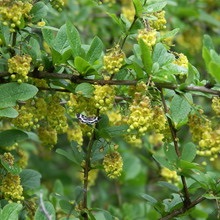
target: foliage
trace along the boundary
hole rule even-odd
[[[219,44],[219,1],[210,1],[120,0],[96,0],[47,0],[33,1],[6,0],[0,2],[0,115],[1,119],[0,134],[0,191],[1,199],[0,219],[85,219],[109,220],[114,219],[217,219],[219,215],[220,178],[218,161],[220,148],[219,127],[220,105],[220,76],[220,54],[216,49]]]

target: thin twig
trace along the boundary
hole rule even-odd
[[[167,119],[171,133],[172,138],[174,145],[176,153],[179,158],[181,157],[181,153],[179,149],[178,143],[177,132],[172,123],[171,119],[168,116]],[[183,200],[184,206],[184,207],[186,210],[191,203],[190,199],[190,195],[188,189],[185,178],[182,174],[181,177],[181,179],[183,186],[184,202]],[[165,99],[162,88],[161,90],[161,97],[164,108],[165,114],[168,114],[168,109],[166,104]]]
[[[43,197],[43,193],[40,193],[40,207],[42,211],[45,215],[48,220],[52,220],[52,215],[49,214],[44,204]]]

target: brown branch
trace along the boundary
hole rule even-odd
[[[173,125],[173,124],[170,118],[168,116],[167,118],[168,124],[170,129],[172,138],[174,145],[176,153],[179,159],[181,157],[181,153],[179,149],[178,142],[177,132]],[[181,179],[183,186],[183,191],[184,199],[183,204],[184,202],[184,207],[185,209],[191,204],[189,191],[187,186],[185,177],[182,175],[181,174]],[[160,91],[162,102],[164,107],[164,111],[167,116],[168,113],[168,108],[166,104],[165,99],[163,92],[163,89],[160,90]]]
[[[86,79],[81,77],[81,76],[69,74],[62,74],[57,73],[41,72],[35,71],[28,74],[30,75],[27,75],[34,78],[47,79],[64,79],[69,80],[73,83],[79,84],[80,83],[87,83],[101,85],[126,85],[130,86],[138,84],[138,80],[117,80],[111,79],[113,80],[93,79]],[[220,96],[220,91],[211,89],[204,86],[199,86],[189,85],[191,86],[187,86],[181,91],[189,91],[200,92],[218,96]],[[166,83],[154,83],[154,86],[159,89],[164,89],[162,88],[173,90],[179,89],[179,85],[178,84]],[[10,76],[11,74],[7,72],[3,72],[1,73],[0,74],[0,78],[3,77]]]
[[[205,200],[205,198],[204,197],[200,197],[196,199],[189,204],[187,208],[183,207],[179,209],[175,210],[166,216],[165,216],[159,219],[162,220],[167,220],[172,219],[177,216],[184,213],[198,204]]]

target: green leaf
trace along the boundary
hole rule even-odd
[[[170,107],[170,116],[175,127],[176,128],[178,129],[179,128],[183,125],[187,123],[189,113],[190,113],[192,107],[191,107],[190,103],[192,103],[192,95],[188,93],[187,92],[184,96],[175,94],[171,102]]]
[[[187,85],[193,84],[197,85],[199,82],[200,75],[198,71],[194,66],[189,63],[188,66],[188,76],[185,82],[186,82]]]
[[[35,96],[38,91],[37,87],[34,86],[29,84],[24,83],[20,84],[13,82],[14,83],[9,83],[1,85],[0,86],[0,109],[3,108],[12,107],[16,105],[17,104],[16,101],[25,101]]]
[[[103,128],[103,131],[107,133],[109,137],[113,137],[112,138],[114,137],[121,136],[127,132],[128,126],[129,125],[122,125],[118,126],[113,126],[105,128]]]
[[[11,107],[7,107],[9,108],[0,109],[0,117],[17,118],[16,117],[18,116],[18,112],[13,108]]]
[[[164,152],[167,160],[172,163],[174,162],[176,165],[176,161],[178,160],[177,152],[176,154],[175,147],[171,144],[166,144],[168,145],[164,146]]]
[[[174,166],[173,168],[173,164],[172,166],[171,164],[168,160],[167,158],[157,155],[153,155],[153,158],[162,166],[167,168],[171,170],[173,170]]]
[[[146,13],[151,13],[155,12],[160,11],[166,6],[167,2],[168,1],[161,0],[163,1],[156,1],[156,3],[153,3],[144,8]]]
[[[149,204],[155,205],[158,201],[153,197],[147,194],[141,194],[141,197],[147,201],[151,203]]]
[[[183,147],[181,155],[181,159],[189,162],[192,162],[196,156],[197,149],[196,148],[195,144],[191,142],[188,143],[183,146]]]
[[[103,49],[103,44],[101,40],[96,36],[92,41],[89,50],[86,55],[86,60],[91,64],[93,64],[96,60],[100,59]]]
[[[20,174],[21,180],[21,184],[25,190],[31,189],[35,189],[39,187],[40,185],[41,174],[38,172],[34,170],[28,169],[24,169]]]
[[[31,13],[31,22],[35,23],[39,21],[43,18],[47,16],[48,7],[41,1],[42,2],[38,2],[34,4],[33,5],[33,6],[30,13]]]
[[[21,171],[22,169],[18,166],[16,164],[14,165],[10,165],[7,161],[3,160],[3,158],[0,159],[1,161],[1,163],[4,168],[10,173],[14,175],[18,175]]]
[[[9,147],[16,143],[27,139],[28,137],[27,133],[24,132],[20,130],[14,129],[10,129],[12,130],[7,130],[0,132],[0,146],[3,147]]]
[[[154,49],[153,54],[153,63],[158,63],[160,67],[169,63],[173,62],[175,59],[174,55],[170,53],[168,53],[165,47],[162,43],[157,43]]]
[[[67,49],[69,47],[69,43],[67,38],[66,29],[66,25],[63,25],[59,30],[53,42],[53,48],[57,51],[62,55]]]
[[[76,56],[74,60],[74,65],[76,69],[80,74],[85,75],[92,75],[89,73],[94,73],[92,74],[96,73],[95,69],[84,59],[82,57]]]
[[[173,184],[167,182],[161,181],[159,181],[158,184],[160,186],[165,187],[174,192],[178,193],[179,191],[178,187]]]
[[[219,75],[220,71],[220,63],[218,63],[211,61],[208,65],[209,68],[208,68],[210,72],[208,72],[212,75],[216,82],[220,83],[220,73]]]
[[[140,47],[141,51],[141,58],[145,69],[148,74],[151,74],[152,66],[153,64],[151,56],[151,51],[150,47],[145,44],[142,39],[139,42]]]
[[[5,220],[18,220],[19,213],[22,209],[22,205],[17,203],[10,203],[5,206],[4,207],[0,215],[0,219]]]
[[[213,42],[212,43],[212,38],[208,35],[205,34],[203,38],[203,47],[207,48],[209,50],[214,49]]]
[[[181,174],[188,176],[192,176],[190,175],[192,174],[194,170],[198,170],[201,169],[201,166],[198,164],[190,162],[180,159],[178,162],[178,167],[180,171],[181,169]]]
[[[143,13],[143,8],[141,0],[133,0],[133,2],[135,10],[136,17],[141,18]]]
[[[74,57],[82,55],[81,54],[82,49],[81,46],[81,41],[79,33],[72,23],[69,20],[66,24],[67,38],[69,42],[70,46],[72,50],[72,53]]]
[[[175,209],[182,207],[182,203],[183,203],[182,197],[178,194],[174,193],[172,193],[172,197],[174,198],[170,199],[171,198],[163,200],[163,203],[165,207],[165,211],[168,212],[170,212]]]
[[[77,85],[75,89],[75,91],[76,93],[88,98],[92,97],[93,95],[94,88],[91,84],[87,83],[82,83],[78,85]]]
[[[43,28],[45,29],[42,29],[43,38],[50,48],[53,48],[53,43],[55,36],[54,31],[52,31],[52,30],[48,28]]]
[[[34,220],[47,220],[49,219],[48,217],[50,216],[50,220],[54,220],[56,219],[56,215],[55,210],[52,204],[53,203],[51,203],[47,201],[43,201],[43,205],[45,210],[42,210],[42,208],[40,205],[37,209],[35,213]]]

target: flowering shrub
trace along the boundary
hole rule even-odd
[[[219,44],[217,36],[219,28],[219,1],[190,1],[102,0],[55,0],[25,1],[7,0],[0,2],[0,83],[0,162],[0,184],[1,206],[0,219],[112,219],[216,219],[219,214],[219,164],[220,138],[219,117],[220,113],[219,84],[220,56],[216,49]]]

